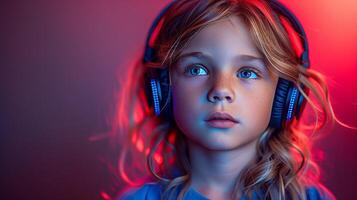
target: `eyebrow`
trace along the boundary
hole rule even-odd
[[[190,53],[185,53],[181,55],[178,56],[178,60],[179,60],[190,57],[200,58],[207,59],[211,61],[213,61],[212,60],[211,56],[208,55],[201,52],[188,52]],[[241,55],[237,55],[233,58],[237,59],[239,58],[240,60],[247,61],[251,61],[255,60],[259,61],[264,62],[264,59],[261,57],[257,57],[253,55],[243,54],[239,54]]]

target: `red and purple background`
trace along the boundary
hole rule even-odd
[[[109,118],[113,115],[115,102],[115,93],[119,87],[118,80],[127,65],[143,47],[147,31],[153,19],[169,0],[97,1],[93,0],[81,1],[51,1],[40,0],[36,1],[0,1],[0,8],[0,86],[1,90],[0,107],[0,199],[102,199],[101,191],[112,191],[111,183],[113,176],[106,167],[105,159],[112,159],[113,154],[108,150],[107,141],[89,142],[88,138],[110,130]],[[304,26],[309,40],[312,66],[327,75],[333,103],[337,117],[349,125],[357,126],[357,85],[355,80],[357,59],[357,0],[307,0],[293,1],[283,0],[296,14]],[[354,189],[357,184],[357,132],[337,125],[316,145],[323,151],[321,165],[323,182],[340,200],[357,199],[357,193]]]

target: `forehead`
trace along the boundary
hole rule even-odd
[[[230,16],[230,17],[217,21],[209,25],[198,32],[188,43],[181,53],[183,54],[196,51],[201,52],[205,52],[208,54],[214,55],[214,57],[225,58],[229,58],[240,54],[249,55],[257,57],[262,57],[255,45],[250,35],[248,27],[244,23],[240,17],[234,16]]]

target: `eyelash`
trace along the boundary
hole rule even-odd
[[[243,67],[236,73],[239,73],[243,71],[247,71],[252,72],[256,75],[257,78],[242,78],[245,79],[259,79],[261,76],[259,71],[252,67]],[[185,74],[189,73],[189,70],[195,67],[200,66],[198,67],[202,66],[202,68],[204,68],[207,72],[208,70],[201,64],[191,64],[193,65],[189,65],[186,67],[185,68],[184,72]],[[201,76],[199,75],[189,75],[193,77],[197,76]]]

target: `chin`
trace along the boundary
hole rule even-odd
[[[217,136],[219,137],[208,137],[204,140],[202,140],[196,145],[199,145],[209,150],[221,151],[226,150],[232,150],[237,148],[242,145],[241,144],[237,142],[240,140],[236,140],[225,137],[221,138],[223,137]]]
[[[209,150],[221,151],[232,150],[242,149],[251,148],[256,148],[256,143],[257,145],[258,138],[250,138],[234,137],[229,137],[233,135],[223,135],[216,137],[206,138],[206,140],[200,142],[200,145]]]

